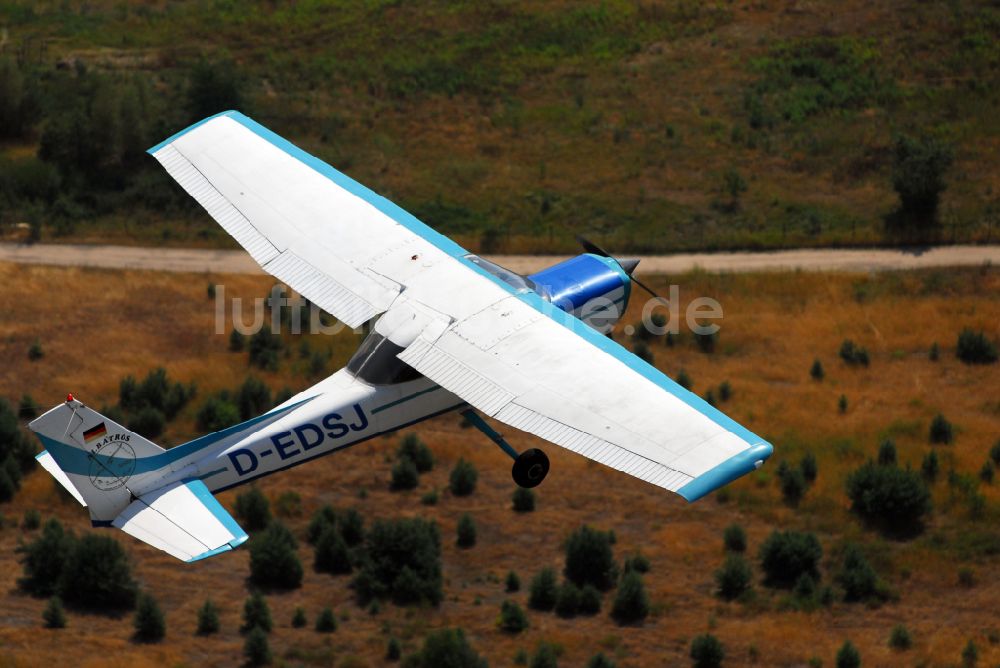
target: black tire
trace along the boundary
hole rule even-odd
[[[543,451],[536,448],[532,448],[521,453],[515,461],[512,468],[512,477],[516,484],[524,488],[532,488],[537,486],[545,479],[550,467],[549,459]]]

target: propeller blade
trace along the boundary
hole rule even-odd
[[[580,235],[576,235],[576,239],[587,253],[589,253],[605,257],[613,258],[612,255],[591,241]]]
[[[664,300],[664,298],[659,295],[650,288],[633,276],[631,276],[631,281],[640,287],[647,292],[652,296],[657,299]]]

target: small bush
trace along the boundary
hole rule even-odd
[[[58,590],[63,600],[70,605],[104,612],[132,608],[136,602],[137,585],[132,576],[127,554],[118,542],[109,535],[86,534],[75,542],[60,575]]]
[[[513,571],[509,571],[505,579],[505,591],[509,593],[520,591],[520,580],[517,574]]]
[[[889,465],[893,466],[897,464],[897,453],[895,444],[891,439],[887,439],[880,444],[877,461],[879,465],[885,466]]]
[[[714,636],[710,634],[704,634],[695,637],[692,642],[690,652],[690,656],[693,662],[694,668],[720,668],[725,657],[725,652],[722,643]]]
[[[37,417],[40,411],[40,408],[36,401],[28,394],[23,394],[18,407],[18,415],[21,420],[31,420]]]
[[[578,610],[581,615],[595,615],[599,613],[602,605],[602,600],[600,591],[591,585],[586,585],[580,590],[580,594]]]
[[[989,454],[990,458],[996,466],[1000,466],[1000,438],[992,447]]]
[[[289,490],[281,493],[278,497],[275,503],[275,513],[278,517],[285,518],[298,518],[302,515],[301,497],[297,492]]]
[[[300,606],[295,609],[291,622],[292,628],[303,628],[307,626],[308,622],[306,614],[303,608]]]
[[[974,642],[970,639],[962,652],[962,657],[963,665],[967,668],[971,668],[975,666],[978,660],[979,651]]]
[[[53,629],[58,629],[65,628],[66,624],[66,618],[61,599],[57,596],[52,596],[43,612],[42,617],[46,628]]]
[[[250,581],[257,586],[291,589],[301,586],[303,574],[303,568],[296,552],[297,541],[288,529],[283,524],[274,521],[250,542]]]
[[[934,482],[939,474],[939,459],[936,451],[932,450],[924,456],[921,466],[921,472],[925,480],[929,482]]]
[[[778,587],[791,587],[804,572],[808,574],[818,581],[820,576],[818,568],[822,553],[822,549],[815,534],[792,531],[773,531],[761,546],[759,555],[766,578],[766,584]]]
[[[879,466],[870,461],[850,474],[847,479],[847,493],[852,502],[851,509],[865,521],[889,534],[906,535],[919,530],[924,516],[931,511],[930,493],[921,475],[908,469],[902,469],[896,466]]]
[[[157,439],[162,433],[164,429],[166,421],[165,417],[162,412],[157,409],[147,406],[132,415],[128,421],[128,429],[141,435],[151,440]]]
[[[694,337],[699,350],[704,353],[711,353],[715,350],[718,338],[718,331],[712,333],[694,332]]]
[[[241,632],[245,633],[255,628],[260,628],[264,633],[269,633],[272,628],[272,620],[268,604],[263,596],[260,592],[255,591],[246,599],[242,617],[243,621]]]
[[[530,663],[530,668],[557,668],[558,664],[558,652],[555,646],[550,643],[544,641],[539,643],[535,653]]]
[[[438,504],[439,498],[439,494],[436,488],[426,492],[422,495],[420,500],[422,504],[428,506],[433,506]]]
[[[642,574],[647,573],[650,569],[650,563],[648,558],[644,555],[640,553],[636,553],[636,554],[626,558],[623,564],[623,572],[635,571]]]
[[[535,495],[532,489],[517,487],[512,494],[512,502],[514,511],[520,513],[535,511]]]
[[[998,358],[997,347],[987,338],[983,332],[976,332],[970,329],[963,329],[958,338],[956,349],[956,356],[966,364],[990,364],[996,362]]]
[[[399,640],[395,637],[391,637],[387,644],[385,657],[386,661],[393,662],[400,660],[402,653],[402,646]]]
[[[419,483],[419,474],[415,463],[410,458],[400,458],[392,468],[390,488],[395,491],[408,490],[415,489]]]
[[[747,538],[746,533],[742,526],[734,523],[725,528],[723,535],[724,549],[731,552],[741,553],[746,551],[747,545]]]
[[[37,338],[30,346],[28,352],[28,359],[31,361],[36,361],[40,359],[44,356],[44,352],[39,340]]]
[[[849,602],[869,600],[879,595],[879,586],[878,577],[861,550],[857,545],[851,544],[845,549],[843,565],[836,577],[838,583],[844,591],[844,600]]]
[[[845,395],[842,394],[838,400],[838,411],[842,414],[846,414],[848,407],[848,401]]]
[[[26,531],[33,531],[39,529],[41,522],[41,517],[39,511],[36,509],[29,509],[24,512],[21,524],[21,528]]]
[[[725,381],[721,383],[718,389],[719,401],[726,402],[730,400],[732,396],[732,389],[731,385],[729,381]]]
[[[590,658],[586,664],[586,668],[615,668],[616,664],[605,656],[603,653],[598,653]]]
[[[633,353],[640,359],[649,364],[654,364],[654,356],[648,344],[644,341],[636,341],[633,346]]]
[[[450,489],[452,494],[459,497],[471,495],[475,490],[478,477],[478,473],[474,466],[469,462],[460,458],[450,473],[449,482]]]
[[[315,631],[322,633],[331,633],[337,630],[337,622],[334,614],[331,608],[324,607],[316,619],[315,626]]]
[[[39,536],[33,541],[18,548],[24,576],[18,580],[18,586],[25,591],[36,596],[51,596],[56,593],[59,581],[65,565],[69,558],[75,544],[75,537],[66,531],[57,519],[53,518],[46,522]]]
[[[930,347],[928,355],[930,360],[935,362],[939,360],[940,352],[938,344],[935,341]]]
[[[459,518],[456,528],[456,543],[459,548],[471,548],[476,544],[477,532],[475,523],[470,514],[466,513]]]
[[[334,574],[346,574],[352,572],[352,563],[350,551],[341,534],[334,525],[325,525],[315,545],[314,556],[314,569],[319,572]]]
[[[197,413],[196,424],[199,430],[206,432],[214,432],[222,430],[239,422],[239,410],[233,403],[221,397],[215,396],[207,398]]]
[[[402,440],[399,448],[397,452],[397,458],[402,459],[407,458],[411,460],[419,473],[424,473],[433,469],[434,461],[433,454],[426,444],[423,443],[417,435],[413,433],[409,433]]]
[[[421,650],[405,662],[407,668],[437,668],[441,667],[456,668],[486,668],[487,662],[478,655],[468,642],[462,630],[456,628],[433,631],[426,636]]]
[[[231,333],[229,339],[229,350],[233,352],[242,352],[246,345],[246,337],[238,331],[234,329]]]
[[[234,509],[236,515],[244,529],[249,532],[261,531],[267,527],[271,520],[270,504],[266,496],[256,486],[252,486],[245,492],[237,495]]]
[[[810,369],[810,375],[814,380],[821,381],[825,376],[825,372],[821,362],[817,357],[814,361]]]
[[[855,646],[848,640],[840,648],[836,656],[836,668],[860,668],[861,664],[861,658],[859,653]]]
[[[367,534],[365,555],[359,573],[352,582],[360,603],[364,605],[375,600],[391,598],[397,605],[405,605],[425,603],[436,606],[442,598],[442,581],[440,555],[440,537],[435,523],[415,518],[402,518],[394,520],[376,522]]]
[[[623,625],[641,622],[649,614],[649,601],[642,578],[638,573],[631,572],[624,575],[618,588],[613,604],[611,615],[616,622]]]
[[[515,634],[519,633],[528,628],[528,620],[524,611],[516,602],[505,600],[502,604],[498,625],[501,630],[508,633]]]
[[[980,469],[979,476],[982,481],[987,484],[992,484],[995,476],[995,466],[992,460],[987,459]]]
[[[272,656],[267,636],[264,630],[259,627],[254,627],[247,635],[244,642],[243,654],[246,659],[249,666],[261,666],[269,664],[272,660]]]
[[[241,420],[246,421],[269,410],[273,406],[270,388],[262,381],[254,377],[248,377],[240,387],[236,394],[235,402],[239,412]]]
[[[548,611],[553,609],[556,603],[558,593],[555,570],[546,566],[532,580],[530,587],[529,600],[528,604],[530,608],[542,611]]]
[[[569,536],[565,546],[565,576],[577,586],[590,584],[603,591],[610,589],[614,584],[617,574],[612,548],[614,537],[613,532],[603,532],[584,525]]]
[[[249,352],[249,360],[252,365],[265,370],[276,371],[278,367],[278,356],[282,348],[282,342],[279,336],[272,333],[269,327],[263,327],[250,337],[248,348]]]
[[[799,469],[801,472],[807,484],[812,484],[816,480],[818,473],[818,465],[814,454],[811,451],[806,453],[800,461]]]
[[[940,196],[946,187],[944,176],[954,160],[952,147],[931,136],[912,136],[900,135],[894,142],[892,159],[892,185],[899,197],[900,203],[898,217],[918,228],[926,227],[934,223],[936,219]]]
[[[741,556],[737,554],[730,554],[726,558],[722,566],[715,574],[718,596],[726,600],[734,600],[750,589],[752,582],[752,572],[749,563]]]
[[[898,623],[891,631],[888,643],[889,647],[898,650],[908,650],[912,645],[912,638],[910,633],[904,625]]]
[[[208,598],[198,612],[196,633],[199,635],[208,635],[213,634],[219,631],[220,625],[217,606]]]
[[[685,389],[690,391],[693,386],[693,382],[689,375],[686,371],[682,369],[677,375],[676,379],[676,383]]]
[[[953,425],[943,415],[939,413],[932,420],[929,431],[929,439],[932,444],[949,444],[953,441],[954,435]]]
[[[163,639],[166,630],[164,616],[155,599],[150,594],[144,594],[140,596],[133,623],[135,632],[134,637],[137,642],[146,643],[157,643]]]
[[[966,567],[962,567],[958,569],[957,580],[959,585],[967,589],[974,587],[976,583],[975,574],[971,568]]]
[[[801,469],[789,466],[784,460],[779,465],[777,471],[777,478],[784,500],[786,504],[793,507],[797,506],[805,494],[808,486]]]
[[[857,345],[849,339],[845,339],[842,344],[839,353],[840,358],[849,365],[854,366],[869,366],[869,356],[866,349]]]
[[[569,618],[575,616],[579,609],[581,592],[579,588],[570,581],[564,581],[558,591],[555,607],[556,614],[564,618]]]

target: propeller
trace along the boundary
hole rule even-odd
[[[657,293],[637,279],[633,274],[635,269],[639,263],[639,259],[620,259],[620,260],[593,242],[580,235],[576,235],[576,239],[587,253],[609,258],[615,260],[629,276],[632,282],[640,287],[655,298],[663,300]]]

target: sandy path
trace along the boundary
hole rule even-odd
[[[757,252],[682,254],[666,256],[642,256],[637,274],[676,274],[699,268],[709,271],[745,272],[779,270],[837,271],[862,272],[965,265],[1000,264],[1000,246],[948,246],[920,249],[889,250],[883,249],[828,249]],[[103,245],[24,244],[0,243],[0,261],[17,263],[141,269],[198,273],[264,273],[244,251],[138,247]],[[529,273],[558,262],[568,256],[488,256],[492,260],[518,273]]]

